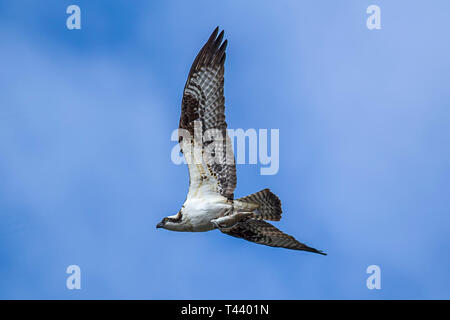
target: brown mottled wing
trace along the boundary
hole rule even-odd
[[[223,41],[223,30],[218,36],[218,28],[216,28],[195,59],[189,73],[185,87],[182,101],[181,114],[179,125],[179,140],[181,149],[186,158],[186,147],[193,147],[193,141],[182,141],[187,138],[181,134],[180,130],[183,129],[189,133],[190,137],[194,138],[194,127],[200,125],[200,130],[196,131],[196,138],[200,131],[203,137],[206,130],[214,131],[220,135],[220,139],[214,138],[200,140],[203,155],[206,149],[212,157],[216,157],[216,161],[206,162],[199,164],[190,164],[188,159],[190,179],[190,191],[208,183],[211,190],[233,200],[236,183],[236,169],[230,139],[227,134],[227,125],[225,120],[224,75],[225,52],[227,40]],[[220,140],[221,144],[211,143]]]
[[[248,219],[237,223],[229,229],[221,229],[222,232],[231,236],[244,239],[256,243],[274,247],[281,247],[289,249],[307,251],[327,255],[319,250],[310,247],[298,241],[293,237],[284,233],[269,223],[262,220]]]

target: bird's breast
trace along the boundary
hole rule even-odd
[[[231,204],[225,201],[221,201],[221,199],[213,199],[212,201],[207,199],[191,199],[188,201],[186,201],[185,206],[183,212],[189,220],[191,225],[194,232],[200,232],[212,230],[216,227],[211,223],[211,220],[215,219],[223,215],[230,210]]]

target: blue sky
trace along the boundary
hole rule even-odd
[[[0,7],[0,298],[7,299],[121,299],[449,299],[450,187],[450,55],[448,15],[449,1],[360,1],[202,1],[0,1]],[[226,112],[229,128],[280,128],[280,171],[274,176],[261,176],[258,165],[238,165],[237,198],[268,187],[282,199],[284,216],[276,226],[329,255],[325,256],[260,246],[216,232],[189,234],[154,229],[160,218],[178,212],[188,189],[187,167],[172,164],[170,135],[177,126],[183,85],[194,56],[217,25],[224,29],[229,42],[225,78]],[[66,8],[73,3],[82,7],[82,30],[66,29]],[[79,264],[82,274],[82,290],[66,290],[66,266]],[[366,8],[372,4],[380,5],[382,30],[366,29]],[[381,290],[366,289],[366,267],[373,264],[381,266]]]

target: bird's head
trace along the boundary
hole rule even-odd
[[[181,211],[176,214],[176,215],[165,217],[163,218],[161,222],[156,225],[156,228],[162,228],[174,231],[178,231],[182,229],[183,227],[183,218],[182,220],[183,215],[182,215]]]

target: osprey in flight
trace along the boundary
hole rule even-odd
[[[224,92],[224,65],[227,40],[223,41],[223,31],[218,35],[219,28],[216,28],[193,62],[184,90],[181,107],[181,114],[178,131],[180,148],[188,164],[190,181],[187,197],[180,211],[175,215],[165,217],[156,227],[174,231],[201,232],[218,229],[225,234],[268,246],[308,251],[321,254],[326,254],[297,241],[294,237],[284,233],[264,220],[277,221],[281,219],[282,210],[279,198],[268,189],[234,200],[234,190],[236,186],[236,170],[233,153],[225,119]]]

